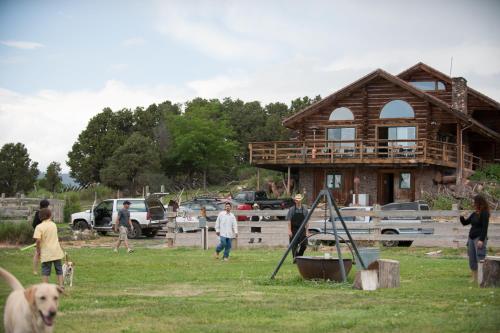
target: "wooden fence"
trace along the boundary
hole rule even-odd
[[[342,211],[342,217],[349,217],[355,216],[363,220],[365,216],[371,216],[371,222],[346,222],[347,227],[354,240],[379,242],[386,241],[413,241],[415,245],[453,247],[464,247],[467,241],[469,227],[463,227],[457,218],[462,215],[467,217],[471,212],[455,210],[443,211],[375,211]],[[238,223],[239,236],[236,242],[238,247],[281,246],[285,246],[289,243],[288,234],[288,226],[285,220],[255,222],[247,221]],[[203,246],[214,247],[217,243],[217,237],[214,232],[204,232],[203,228],[196,232],[178,232],[183,229],[193,231],[199,227],[197,222],[174,222],[173,214],[166,228],[166,237],[170,246]],[[490,220],[488,235],[488,246],[495,247],[500,247],[500,211],[494,211]],[[234,215],[286,217],[287,210],[263,211],[233,211]],[[325,212],[317,209],[310,220],[309,229],[314,228],[325,230]],[[309,239],[328,240],[334,240],[334,235],[327,233],[319,233]],[[402,233],[412,229],[433,229],[433,234],[413,233]],[[342,238],[348,239],[339,220],[336,224]],[[431,219],[420,222],[408,218],[418,218],[423,215]],[[401,234],[389,234],[383,233],[389,229],[400,230]],[[207,227],[212,230],[215,226],[215,222],[208,222]],[[332,230],[331,222],[327,221],[326,228]],[[216,211],[208,215],[217,215]]]
[[[10,198],[0,197],[0,221],[5,221],[9,220],[14,221],[32,221],[35,211],[39,209],[40,198],[26,198],[22,197],[16,198]],[[49,199],[50,203],[49,207],[52,212],[52,218],[54,222],[60,223],[64,222],[64,200]]]

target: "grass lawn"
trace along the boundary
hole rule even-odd
[[[498,289],[481,289],[469,282],[467,260],[462,256],[464,250],[445,250],[442,258],[428,258],[423,254],[430,249],[408,248],[383,250],[381,257],[399,260],[401,264],[401,287],[397,289],[385,289],[369,292],[353,290],[349,284],[302,281],[295,266],[288,259],[273,282],[269,277],[283,253],[283,249],[234,250],[230,262],[220,262],[212,258],[212,253],[196,249],[156,249],[141,247],[138,243],[135,254],[127,255],[123,249],[118,255],[105,248],[68,249],[68,253],[76,263],[75,284],[62,299],[55,332],[302,332],[500,332],[500,293]],[[16,275],[24,285],[39,283],[39,278],[31,274],[31,253],[0,249],[0,264]],[[0,303],[2,310],[6,297],[10,291],[4,282],[0,282]],[[354,268],[348,278],[352,283]]]

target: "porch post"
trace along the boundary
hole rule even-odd
[[[260,168],[257,168],[257,189],[259,192],[260,188]]]
[[[290,196],[290,188],[291,174],[291,170],[290,166],[288,166],[287,183],[287,196]]]
[[[460,122],[457,122],[457,155],[456,176],[456,184],[459,185],[462,183],[462,174],[463,154],[463,149],[462,145],[463,145],[462,131]]]

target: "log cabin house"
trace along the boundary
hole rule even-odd
[[[420,200],[424,191],[433,191],[445,179],[460,183],[482,165],[500,160],[500,103],[467,86],[467,81],[460,77],[453,78],[423,63],[419,63],[395,76],[381,69],[375,71],[285,119],[283,125],[295,131],[298,137],[290,141],[270,142],[253,142],[249,144],[250,163],[256,167],[287,172],[289,180],[293,179],[310,204],[321,190],[327,185],[339,205],[360,204],[368,205]]]

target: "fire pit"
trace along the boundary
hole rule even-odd
[[[332,280],[330,281],[343,282],[340,268],[340,263],[338,258],[327,258],[319,256],[314,257],[312,256],[298,256],[296,259],[296,263],[300,273],[303,278],[308,280],[313,279]],[[348,275],[352,267],[352,259],[343,259],[346,276]]]

